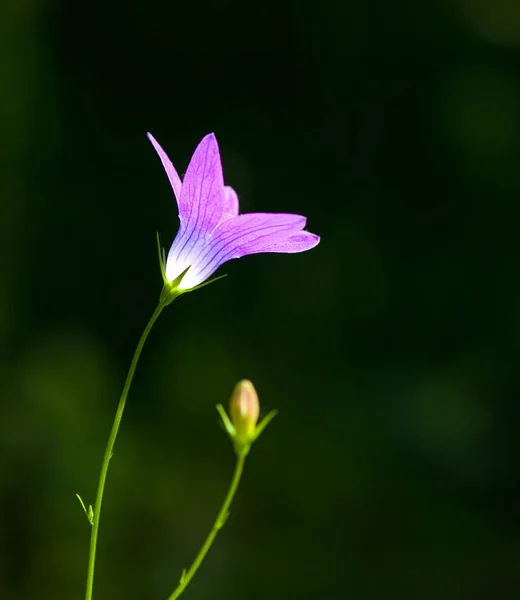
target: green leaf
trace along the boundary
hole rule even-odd
[[[92,505],[89,505],[88,510],[87,509],[80,495],[76,493],[76,496],[78,499],[90,524],[93,525],[94,514]]]

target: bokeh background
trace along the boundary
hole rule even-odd
[[[520,307],[518,218],[520,190],[520,5],[506,0],[446,2],[298,0],[168,2],[156,0],[94,0],[86,4],[62,0],[6,0],[0,4],[0,596],[1,600],[66,600],[83,597],[89,528],[74,493],[93,503],[102,454],[128,364],[139,336],[156,303],[161,286],[155,246],[156,230],[168,246],[178,227],[175,202],[162,168],[144,133],[152,131],[182,173],[200,137],[212,130],[219,136],[226,180],[238,191],[243,211],[288,211],[308,215],[308,229],[323,236],[319,247],[305,254],[252,256],[225,265],[226,280],[174,302],[163,314],[142,355],[109,474],[98,552],[95,600],[167,598],[204,538],[229,482],[234,460],[230,444],[217,424],[216,403],[225,403],[236,380],[246,376],[255,382],[265,411],[277,407],[280,413],[253,450],[230,519],[185,597],[190,599],[393,598],[401,599],[516,599],[520,592],[520,439],[519,375]]]

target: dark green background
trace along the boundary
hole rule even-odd
[[[193,599],[506,599],[520,594],[520,463],[519,422],[520,260],[518,234],[520,183],[520,9],[513,2],[299,1],[221,1],[96,0],[92,2],[11,0],[0,4],[0,599],[5,600],[67,600],[83,597],[89,528],[74,493],[93,503],[103,448],[133,349],[161,291],[154,232],[169,246],[177,228],[175,199],[145,132],[152,131],[182,173],[199,139],[212,130],[219,139],[227,183],[238,191],[242,211],[285,211],[306,214],[309,230],[323,236],[320,246],[305,254],[252,256],[224,265],[229,278],[171,304],[148,340],[130,396],[110,472],[99,543],[95,599],[165,599],[196,552],[223,497],[234,464],[230,443],[217,425],[216,402],[225,403],[235,382],[245,376],[255,381],[264,411],[277,407],[280,413],[253,450],[230,519],[185,597]]]

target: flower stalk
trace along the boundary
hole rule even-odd
[[[237,456],[235,468],[232,480],[223,503],[214,522],[213,526],[189,569],[183,571],[178,585],[167,600],[176,600],[183,592],[197,571],[207,554],[220,529],[223,527],[229,514],[229,510],[239,485],[243,471],[246,455]]]
[[[146,340],[153,326],[164,308],[165,304],[160,302],[151,317],[142,334],[135,351],[130,366],[120,398],[106,447],[101,468],[94,507],[89,507],[89,512],[92,518],[91,523],[92,528],[91,533],[86,586],[85,600],[92,600],[97,543],[103,498],[107,475],[109,466],[122,418],[128,395],[139,359]]]
[[[248,380],[242,380],[236,384],[230,399],[230,419],[222,406],[217,404],[217,409],[222,419],[225,428],[233,444],[236,456],[236,463],[232,480],[222,505],[210,531],[189,569],[183,571],[178,585],[167,600],[176,600],[186,588],[202,563],[218,533],[225,523],[229,515],[229,510],[239,485],[243,471],[246,458],[252,444],[276,414],[276,410],[270,412],[257,427],[257,422],[259,414],[259,403],[256,391],[252,383]]]

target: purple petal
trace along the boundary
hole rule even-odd
[[[281,241],[276,242],[272,244],[267,244],[263,247],[259,246],[254,252],[249,252],[248,254],[258,253],[262,252],[269,253],[297,253],[309,250],[319,244],[320,237],[307,231],[302,231]]]
[[[237,195],[235,191],[229,186],[224,186],[223,211],[221,219],[221,223],[229,219],[238,215],[239,209],[239,203]]]
[[[179,215],[181,223],[189,233],[197,238],[213,231],[221,220],[225,201],[223,188],[224,186],[222,169],[218,145],[214,134],[209,134],[200,142],[193,155],[188,166],[182,185],[179,206]]]
[[[311,244],[307,238],[300,238],[291,243],[287,243],[290,238],[299,233],[305,227],[306,221],[304,216],[289,214],[261,213],[251,213],[234,217],[220,224],[213,234],[206,247],[199,253],[193,266],[194,275],[202,281],[208,277],[221,265],[229,260],[251,254],[263,252],[297,252],[306,250],[319,242],[314,237]],[[282,245],[286,242],[286,250]]]
[[[160,158],[174,192],[179,208],[180,210],[181,184],[181,180],[174,167],[167,155],[159,144],[149,132],[147,135]]]

